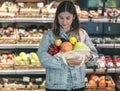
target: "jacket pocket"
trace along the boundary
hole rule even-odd
[[[65,74],[62,70],[58,69],[56,70],[52,69],[51,71],[50,69],[46,76],[47,82],[47,84],[56,85],[62,85],[64,82],[64,78],[65,80],[64,75]]]

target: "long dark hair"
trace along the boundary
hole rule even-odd
[[[62,1],[59,5],[56,11],[55,17],[53,25],[53,29],[52,29],[55,36],[58,37],[59,36],[60,28],[59,30],[60,26],[60,25],[58,21],[58,16],[61,12],[65,12],[66,11],[72,14],[73,14],[73,15],[75,18],[72,23],[72,29],[74,33],[78,33],[78,31],[80,28],[80,24],[76,9],[73,2],[69,0],[64,0],[66,1]]]

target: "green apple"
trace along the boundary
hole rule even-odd
[[[74,47],[73,50],[83,49],[87,50],[91,50],[89,48],[85,43],[81,42],[77,42]]]
[[[20,56],[16,56],[15,59],[15,61],[22,61],[21,57]]]
[[[26,53],[24,52],[20,52],[19,55],[21,57],[26,55]]]
[[[29,60],[32,62],[36,62],[36,60],[32,58]]]
[[[32,56],[31,59],[33,59],[37,61],[39,60],[37,54],[35,52],[31,52],[30,55]]]
[[[22,61],[29,61],[29,59],[27,55],[24,55],[20,58],[22,58]]]

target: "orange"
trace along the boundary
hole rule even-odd
[[[64,41],[61,45],[61,51],[63,52],[67,52],[72,50],[72,44],[71,43],[66,41],[65,43]]]
[[[96,85],[96,82],[93,80],[89,80],[89,82],[87,82],[91,85]]]
[[[95,80],[96,78],[100,78],[96,75],[91,75],[90,78],[91,80]]]

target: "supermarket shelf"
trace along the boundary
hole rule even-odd
[[[55,18],[15,18],[15,22],[35,22],[48,23],[52,23],[54,19]]]
[[[116,68],[112,68],[104,69],[105,68],[98,69],[94,69],[90,68],[92,69],[86,69],[87,74],[95,73],[98,74],[111,73],[116,73]],[[117,72],[120,73],[120,71]],[[120,69],[119,68],[119,70],[120,70]]]
[[[116,45],[114,44],[96,44],[95,46],[99,48],[115,48]],[[117,44],[117,46],[118,46],[118,45]],[[120,48],[120,45],[119,46]]]
[[[52,23],[54,20],[54,18],[15,18],[15,22],[35,22],[48,23]],[[111,19],[105,18],[92,19],[90,20],[91,19],[86,19],[80,18],[80,20],[79,18],[80,22],[110,22],[109,20]],[[120,22],[120,18],[119,20],[118,18],[116,23],[119,23]],[[113,21],[115,20],[111,21],[112,22],[115,22]]]
[[[38,48],[39,44],[15,44],[15,48],[36,48],[34,49]]]
[[[0,49],[9,49],[22,48],[33,48],[31,49],[36,48],[34,49],[38,48],[39,44],[0,44]]]
[[[17,2],[44,2],[46,0],[14,0]]]
[[[52,23],[54,20],[54,18],[31,18],[33,17],[29,18],[25,18],[21,17],[22,18],[0,18],[0,22],[35,22],[48,23]],[[117,23],[120,23],[120,19],[117,19],[117,21],[117,22],[116,21],[116,20],[112,19],[114,20],[110,21],[110,19],[109,18],[101,17],[100,18],[94,19],[85,19],[81,18],[79,19],[81,23],[82,22],[113,22]]]
[[[115,72],[116,70],[116,73],[120,73],[120,68],[116,68]]]
[[[36,48],[34,49],[38,48],[39,44],[0,44],[0,49],[8,49],[21,48]],[[95,44],[95,47],[100,48],[120,48],[120,44]]]
[[[16,45],[17,44],[0,44],[0,49],[14,49]]]
[[[19,74],[17,75],[22,74],[46,74],[45,69],[39,69],[41,70],[34,69],[36,70],[16,70],[16,74]]]
[[[11,74],[16,75],[24,74],[27,75],[25,74],[29,75],[34,74],[32,75],[37,74],[46,74],[46,72],[44,68],[42,69],[33,69],[25,70],[27,69],[17,70],[0,70],[0,75],[13,75]],[[91,68],[92,69],[86,69],[87,74],[95,73],[98,74],[113,73],[120,73],[120,68],[108,68],[107,70],[103,69],[97,69],[95,70]]]
[[[16,19],[14,18],[0,18],[0,22],[12,22],[12,23],[16,21]]]
[[[0,70],[0,75],[6,75],[13,74],[17,74],[16,71],[17,70]]]
[[[28,75],[33,74],[45,74],[45,69],[39,69],[41,70],[34,69],[36,70],[0,70],[0,75],[13,75],[17,74],[15,75],[19,74],[17,75],[24,74],[30,74]]]
[[[115,48],[120,48],[120,44],[115,44]]]

